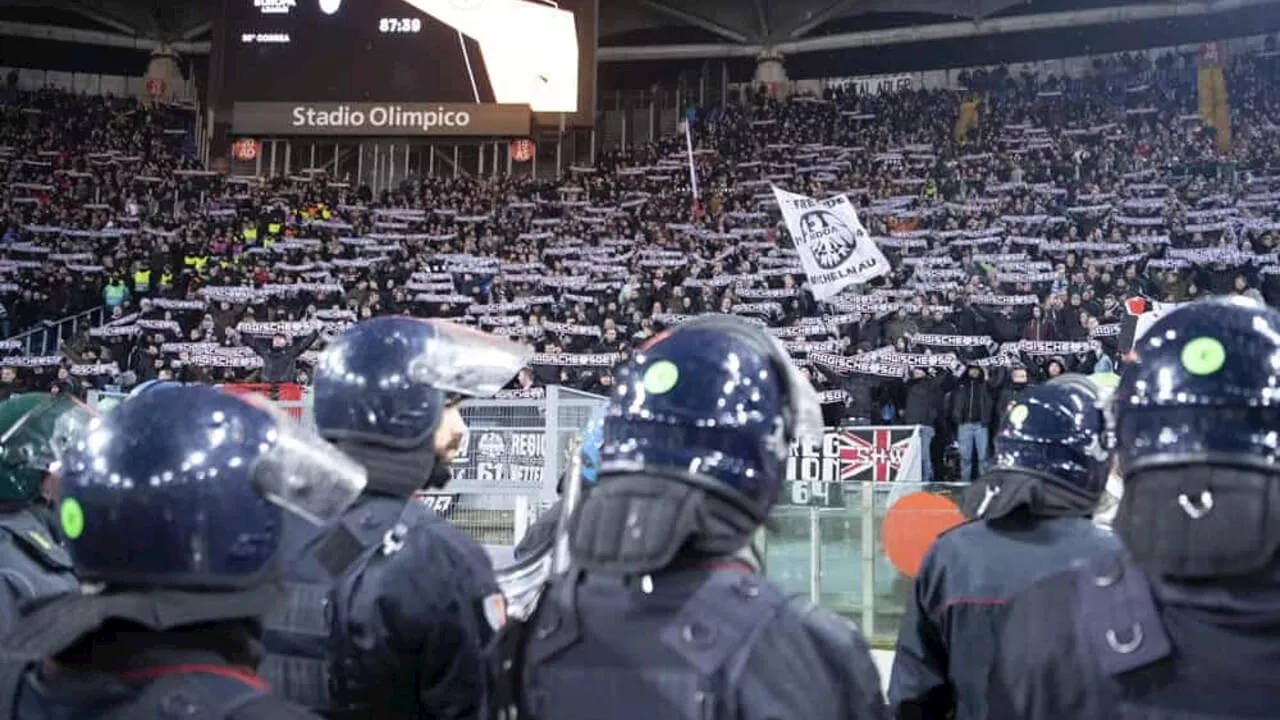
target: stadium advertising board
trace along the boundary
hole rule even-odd
[[[423,114],[440,105],[469,122],[406,123],[403,127],[431,125],[436,131],[428,134],[485,134],[495,121],[487,118],[493,106],[522,105],[534,113],[566,113],[569,124],[584,125],[593,122],[597,0],[223,0],[216,37],[220,104],[258,106],[255,112],[237,112],[233,132],[261,134],[282,126],[240,125],[267,112],[260,104],[282,103],[292,107],[314,105],[335,107],[371,103],[386,107],[410,105],[406,112]],[[332,130],[349,130],[355,128],[351,123],[329,123]],[[368,114],[364,126],[372,135],[377,125]]]
[[[872,95],[887,94],[913,89],[914,79],[912,75],[904,74],[897,75],[886,75],[838,78],[828,79],[826,83],[827,87],[849,90],[859,95]]]
[[[335,103],[239,103],[234,104],[232,121],[235,132],[256,135],[337,136],[525,136],[530,132],[531,114],[527,105],[509,105]]]

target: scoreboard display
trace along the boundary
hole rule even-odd
[[[533,112],[574,113],[592,110],[597,0],[223,0],[215,41],[220,45],[221,99],[237,103],[414,103],[527,105]]]

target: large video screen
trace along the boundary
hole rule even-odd
[[[223,49],[222,98],[237,103],[492,103],[526,105],[539,114],[592,112],[597,0],[224,0],[219,37]]]

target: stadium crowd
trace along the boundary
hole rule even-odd
[[[823,97],[745,98],[743,103],[700,110],[693,124],[701,198],[691,199],[683,137],[600,156],[594,167],[574,167],[561,183],[514,177],[412,177],[379,194],[316,170],[287,178],[247,178],[206,171],[192,159],[183,108],[52,91],[18,94],[0,107],[0,329],[9,337],[47,321],[106,305],[106,322],[61,346],[23,354],[24,343],[6,340],[0,379],[3,391],[125,388],[147,379],[307,384],[310,364],[328,336],[357,318],[388,313],[450,318],[534,343],[539,351],[510,394],[533,397],[548,383],[606,393],[612,368],[639,342],[700,312],[729,312],[764,323],[804,365],[823,395],[829,424],[916,424],[936,430],[933,459],[955,438],[962,444],[962,477],[969,480],[985,462],[988,431],[1023,386],[1066,371],[1107,371],[1118,361],[1126,299],[1137,296],[1174,303],[1207,294],[1241,293],[1280,303],[1280,277],[1275,254],[1280,177],[1273,172],[1277,59],[1265,53],[1232,58],[1226,74],[1236,142],[1222,155],[1199,114],[1194,56],[1120,56],[1099,61],[1080,79],[981,70],[964,75],[967,91],[915,90],[866,97],[831,89]],[[847,193],[894,266],[893,274],[821,304],[809,293],[770,194],[770,184],[817,197]],[[976,127],[957,133],[962,101],[982,98]]]

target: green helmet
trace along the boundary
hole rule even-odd
[[[14,395],[0,403],[0,502],[31,501],[39,495],[45,478],[65,452],[80,438],[94,415],[93,411],[75,399],[61,394],[30,393]]]

